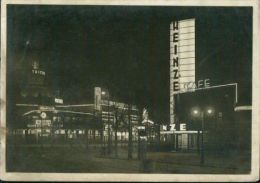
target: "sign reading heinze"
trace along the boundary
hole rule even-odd
[[[188,20],[175,21],[171,23],[170,28],[170,72],[171,94],[183,93],[191,90],[186,87],[189,83],[195,83],[195,19],[186,19]]]
[[[174,107],[175,109],[174,96],[175,94],[188,92],[195,91],[195,87],[190,87],[191,85],[193,86],[195,82],[195,19],[187,19],[185,20],[175,21],[170,24],[170,120],[173,124],[175,120]]]

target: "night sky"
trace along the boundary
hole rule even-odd
[[[131,101],[139,106],[146,106],[156,118],[168,119],[169,115],[169,27],[171,21],[192,18],[196,18],[196,79],[211,78],[211,85],[239,82],[240,103],[251,104],[252,56],[252,9],[244,7],[199,7],[188,7],[108,6],[40,6],[8,5],[8,68],[10,73],[20,66],[23,58],[31,58],[38,59],[48,76],[50,85],[55,89],[60,89],[68,103],[77,103],[94,91],[93,86],[107,87],[112,96],[122,101]],[[9,83],[15,83],[15,77],[9,76]],[[26,49],[26,41],[30,41],[30,49]]]

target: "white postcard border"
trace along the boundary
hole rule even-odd
[[[200,181],[198,182],[215,181],[219,182],[228,181],[239,181],[237,182],[254,181],[259,180],[259,141],[260,97],[260,84],[259,80],[260,76],[259,49],[259,41],[260,43],[259,34],[260,23],[259,20],[259,2],[256,0],[221,0],[217,1],[211,0],[186,0],[182,1],[178,0],[143,0],[139,1],[135,0],[70,0],[9,0],[2,0],[1,9],[1,75],[0,79],[1,89],[1,98],[0,129],[1,139],[0,154],[1,152],[0,161],[0,172],[1,180],[6,180],[13,181],[17,180],[22,181],[126,181],[130,182],[135,181],[149,181],[153,182],[164,181],[168,182],[177,181],[175,182],[184,181]],[[156,6],[160,5],[167,6],[252,6],[253,8],[253,75],[252,114],[252,155],[251,159],[252,161],[251,166],[252,170],[250,174],[237,175],[225,174],[196,174],[198,175],[190,174],[139,174],[89,173],[11,173],[5,172],[5,142],[6,110],[5,100],[6,96],[6,39],[8,32],[6,29],[6,4],[33,4],[60,5],[137,5],[145,5]]]

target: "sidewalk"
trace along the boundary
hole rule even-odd
[[[245,155],[241,155],[233,156],[232,155],[226,156],[221,156],[205,154],[205,161],[203,165],[200,164],[200,158],[199,154],[195,153],[168,153],[156,152],[154,153],[148,153],[148,157],[153,163],[154,171],[159,172],[165,172],[163,171],[174,173],[206,173],[215,174],[219,173],[236,174],[240,173],[245,174],[250,172],[250,157]]]
[[[133,159],[128,160],[127,148],[118,148],[118,157],[115,156],[114,151],[109,155],[102,155],[100,148],[90,148],[88,149],[78,146],[71,147],[67,146],[61,147],[62,146],[54,147],[35,147],[29,146],[27,147],[21,147],[13,149],[9,149],[8,164],[7,168],[11,171],[24,172],[55,172],[60,173],[64,172],[93,173],[171,173],[179,173],[186,174],[190,173],[207,174],[217,174],[221,173],[228,174],[238,174],[249,173],[250,163],[250,156],[240,155],[232,155],[224,157],[205,154],[205,163],[202,167],[200,164],[200,156],[196,153],[162,152],[151,152],[147,153],[147,160],[145,166],[141,161],[137,159],[137,152],[135,148],[133,155]]]

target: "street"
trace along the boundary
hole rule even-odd
[[[250,165],[250,156],[243,154],[238,154],[235,156],[232,154],[224,156],[220,155],[212,155],[206,154],[204,166],[200,166],[200,161],[198,153],[166,152],[147,152],[147,159],[144,165],[137,157],[137,151],[134,152],[132,161],[127,159],[127,148],[121,147],[119,149],[118,157],[116,158],[113,152],[109,155],[102,155],[99,147],[92,146],[87,149],[84,147],[75,145],[71,147],[66,145],[54,146],[41,146],[33,145],[31,146],[21,146],[11,147],[7,150],[9,155],[7,160],[8,162],[7,167],[8,171],[31,172],[66,172],[103,173],[181,173],[216,174],[242,174],[249,173]]]

